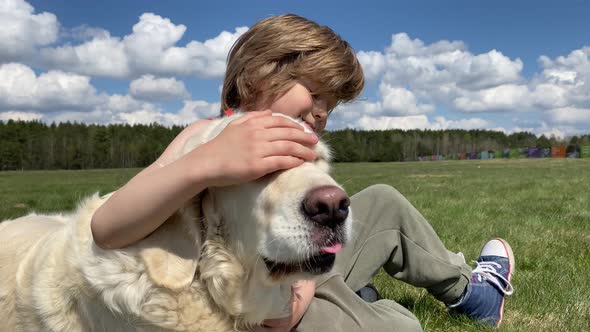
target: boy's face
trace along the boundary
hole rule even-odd
[[[326,126],[328,115],[328,99],[314,95],[314,89],[317,86],[311,82],[304,80],[300,80],[284,94],[273,101],[269,107],[263,109],[269,109],[277,113],[281,113],[292,117],[296,119],[300,118],[315,132],[319,134]]]

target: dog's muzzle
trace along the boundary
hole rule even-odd
[[[312,189],[305,195],[301,205],[301,212],[304,217],[313,227],[310,235],[311,255],[307,258],[299,261],[289,262],[279,262],[264,258],[266,266],[272,278],[276,279],[286,275],[303,272],[315,275],[326,273],[332,269],[337,254],[346,242],[345,229],[345,223],[349,214],[350,200],[343,190],[335,186],[321,186]]]
[[[305,260],[298,262],[287,263],[283,262],[275,262],[265,258],[264,259],[266,266],[269,271],[270,275],[273,279],[277,279],[283,276],[302,272],[317,275],[330,271],[334,264],[336,255],[327,253],[313,256]]]

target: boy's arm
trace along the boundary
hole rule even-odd
[[[177,135],[158,159],[140,172],[123,187],[113,194],[111,198],[95,212],[91,224],[92,233],[96,244],[104,248],[120,248],[141,239],[161,225],[161,223],[177,209],[188,199],[204,189],[205,183],[204,174],[198,174],[198,167],[193,184],[191,183],[190,174],[186,169],[186,160],[173,163],[184,147],[185,142],[210,121],[202,120],[190,125]]]
[[[315,158],[315,153],[309,146],[317,143],[317,136],[305,133],[298,124],[285,118],[272,116],[270,111],[250,113],[229,124],[215,139],[198,147],[181,158],[171,162],[191,135],[190,131],[198,128],[188,127],[173,141],[156,163],[138,174],[114,194],[94,213],[91,223],[91,229],[94,240],[97,245],[104,248],[121,248],[136,242],[150,234],[187,201],[195,195],[210,186],[221,186],[235,184],[253,180],[272,172],[297,166],[304,162]]]
[[[102,248],[110,249],[124,247],[137,241],[147,236],[157,228],[187,201],[201,191],[207,186],[207,179],[205,171],[199,171],[198,165],[191,165],[189,160],[181,159],[163,167],[154,167],[139,174],[117,191],[94,213],[91,223],[91,229],[95,243]]]

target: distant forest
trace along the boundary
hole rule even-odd
[[[156,123],[148,125],[130,125],[122,124],[100,125],[77,123],[46,124],[41,122],[19,121],[10,120],[6,122],[0,121],[0,170],[80,169],[145,167],[154,161],[184,126],[165,127]],[[531,133],[521,132],[508,135],[502,132],[485,130],[401,130],[367,131],[348,129],[326,132],[321,136],[333,149],[335,162],[363,162],[414,161],[423,156],[478,152],[486,150],[501,150],[506,148],[547,147],[554,145],[586,145],[590,143],[590,135],[574,136],[564,140],[544,136],[538,137]]]

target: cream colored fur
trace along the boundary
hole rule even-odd
[[[298,278],[311,278],[305,274],[292,275],[276,280],[270,277],[261,256],[277,260],[301,259],[310,255],[314,245],[301,245],[310,239],[311,228],[299,213],[302,196],[316,185],[337,185],[328,174],[329,153],[324,143],[318,143],[316,150],[320,158],[316,161],[239,186],[207,189],[170,218],[150,236],[129,247],[118,250],[103,250],[94,244],[90,230],[90,221],[93,214],[108,198],[95,195],[84,200],[74,212],[68,214],[42,215],[33,214],[0,223],[0,331],[203,331],[207,332],[245,330],[266,318],[284,316],[290,293],[290,284]],[[213,138],[230,122],[241,115],[212,121],[188,143],[184,153]],[[350,220],[347,220],[346,237],[350,236]]]

